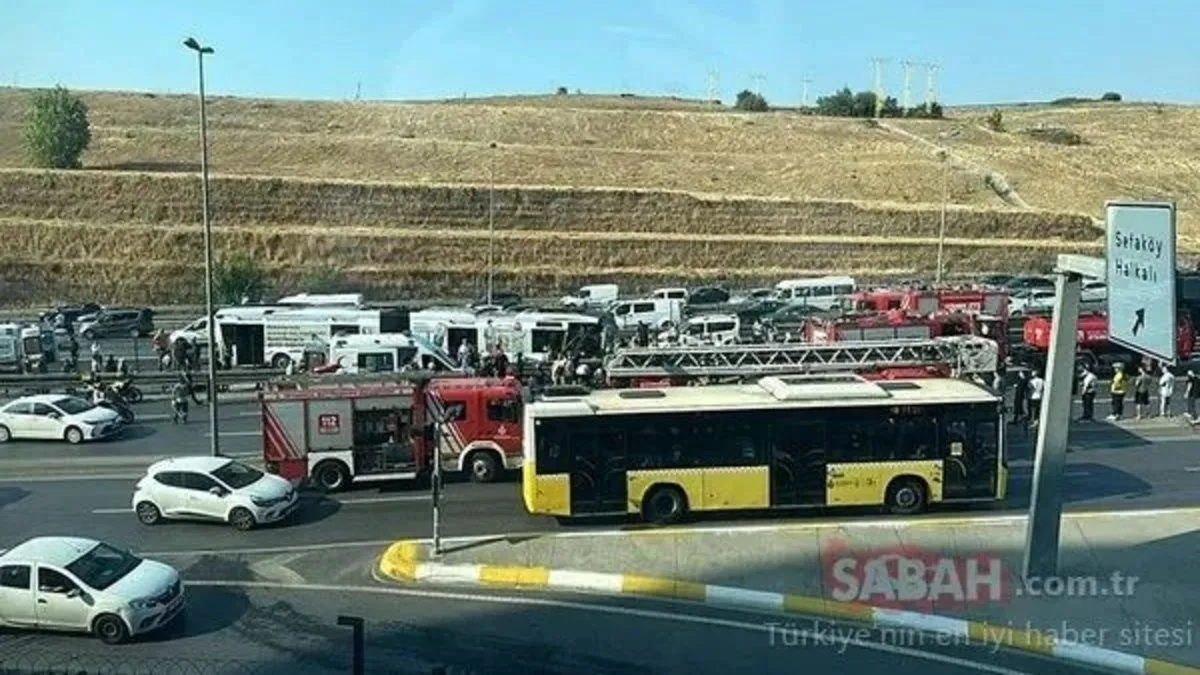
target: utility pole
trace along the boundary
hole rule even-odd
[[[874,82],[875,104],[874,117],[879,118],[882,112],[884,97],[883,72],[883,66],[887,63],[887,59],[879,57],[871,58],[874,71]]]
[[[214,50],[209,46],[202,46],[195,38],[188,37],[183,44],[198,55],[198,83],[201,151],[200,155],[203,234],[205,254],[205,295],[208,350],[207,377],[207,394],[209,418],[210,454],[215,457],[220,455],[218,420],[218,401],[216,371],[216,362],[220,352],[216,340],[214,300],[214,270],[212,233],[209,212],[208,148],[203,64],[205,56],[213,54]]]
[[[927,108],[932,108],[933,103],[937,102],[936,81],[937,74],[939,67],[937,63],[926,63],[926,88],[925,101]]]
[[[494,219],[495,203],[495,161],[497,144],[493,141],[489,146],[489,189],[488,212],[488,227],[489,235],[488,242],[487,303],[490,307],[493,303],[494,285],[494,261],[495,239]]]
[[[361,101],[361,81],[356,83],[355,101]]]
[[[802,97],[801,106],[807,109],[809,98],[809,87],[812,81],[806,78],[802,80]]]
[[[903,74],[902,108],[907,112],[911,106],[911,70],[913,66],[920,65],[911,61],[906,60],[902,62]]]

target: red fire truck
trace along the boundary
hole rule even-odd
[[[1129,363],[1139,358],[1130,351],[1108,342],[1106,312],[1097,311],[1080,314],[1077,327],[1077,364],[1104,371],[1111,370],[1113,363],[1119,361]],[[1024,346],[1013,354],[1015,364],[1041,369],[1045,367],[1052,328],[1052,317],[1044,315],[1030,315],[1022,326]],[[1180,312],[1176,339],[1179,359],[1189,359],[1195,346],[1195,337],[1190,318],[1186,313]]]
[[[959,312],[1002,317],[1008,317],[1009,296],[1007,291],[969,287],[946,287],[937,289],[886,288],[861,291],[852,295],[855,311],[880,312],[900,310],[925,316],[937,313],[950,313]]]
[[[476,378],[435,379],[394,375],[388,380],[354,380],[341,375],[301,381],[296,388],[261,393],[264,461],[269,470],[293,481],[309,480],[328,492],[343,489],[352,483],[416,478],[430,471],[435,422],[439,417],[446,421],[437,427],[443,471],[469,471],[472,479],[481,482],[495,481],[505,469],[519,468],[521,461],[521,390],[517,381]]]

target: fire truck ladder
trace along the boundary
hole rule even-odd
[[[797,343],[696,346],[637,347],[620,349],[607,359],[605,366],[607,376],[615,378],[683,377],[740,377],[862,370],[873,368],[906,366],[949,365],[956,375],[992,373],[997,369],[998,347],[994,341],[972,336],[956,336],[943,338],[823,344]]]

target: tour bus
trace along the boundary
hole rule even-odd
[[[361,309],[342,307],[314,307],[300,308],[236,308],[224,309],[216,313],[217,341],[226,352],[231,365],[267,365],[277,368],[285,368],[288,364],[301,361],[306,350],[339,335],[398,333],[408,328],[407,313],[399,309]]]
[[[981,385],[958,379],[868,381],[852,373],[766,377],[753,384],[626,390],[601,390],[579,395],[545,396],[524,406],[523,498],[528,512],[565,518],[636,513],[649,522],[674,523],[691,511],[754,510],[801,507],[885,506],[898,515],[922,512],[929,504],[1004,500],[1007,484],[1002,397]]]
[[[812,306],[825,310],[837,308],[850,301],[856,287],[856,279],[846,276],[825,276],[781,281],[775,285],[775,298],[788,304]]]

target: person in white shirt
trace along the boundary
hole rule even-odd
[[[1096,393],[1098,378],[1086,365],[1083,370],[1082,378],[1080,388],[1082,403],[1082,410],[1081,421],[1089,421],[1094,420],[1094,404]]]
[[[1171,413],[1171,397],[1172,399],[1175,383],[1175,378],[1173,374],[1170,370],[1164,367],[1158,383],[1160,400],[1159,413],[1159,417],[1169,417]]]
[[[1035,372],[1029,383],[1030,416],[1033,423],[1036,425],[1040,418],[1041,406],[1045,385],[1045,381],[1039,372]]]

